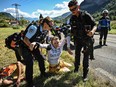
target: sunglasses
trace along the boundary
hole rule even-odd
[[[77,7],[77,6],[72,9],[68,9],[72,12],[75,11]]]

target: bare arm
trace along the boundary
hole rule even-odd
[[[21,75],[21,64],[22,63],[18,62],[17,63],[18,75],[16,84],[19,85],[20,83],[21,77],[20,79]]]
[[[26,45],[29,46],[30,46],[31,43],[27,37],[24,37],[24,40],[23,40]]]
[[[67,36],[66,38],[67,46],[67,50],[70,55],[72,55],[73,54],[70,48],[70,36]]]
[[[36,44],[32,44],[27,37],[24,37],[24,40],[23,40],[26,45],[28,46],[31,51],[32,51],[35,45]]]

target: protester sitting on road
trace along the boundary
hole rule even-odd
[[[14,87],[19,87],[21,80],[25,79],[24,78],[25,69],[25,65],[24,65],[20,62],[18,61],[17,63],[13,63],[5,67],[0,70],[0,86],[3,85],[11,85],[11,84],[16,86]]]
[[[52,37],[51,40],[51,44],[39,44],[39,47],[42,48],[47,48],[48,50],[47,54],[48,53],[49,70],[49,72],[55,73],[60,72],[62,72],[71,71],[67,68],[71,66],[71,64],[65,62],[60,59],[60,55],[62,54],[63,47],[66,41],[67,43],[67,49],[70,55],[71,54],[72,55],[73,54],[70,49],[70,37],[69,36],[60,43],[59,42],[59,38],[55,36],[56,37]],[[36,42],[32,43],[35,44],[36,44]]]
[[[51,40],[51,50],[48,51],[48,55],[49,69],[50,72],[62,72],[71,71],[67,68],[71,66],[72,65],[61,60],[60,56],[62,53],[63,47],[66,41],[67,41],[68,45],[67,43],[67,46],[69,54],[73,54],[72,53],[70,50],[70,43],[68,42],[70,38],[68,37],[61,42],[61,44],[59,43],[59,39],[57,37],[53,37]]]

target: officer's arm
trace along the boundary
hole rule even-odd
[[[110,21],[109,19],[108,21],[109,27],[108,25],[109,31],[111,30]]]
[[[28,46],[31,51],[32,51],[35,44],[31,44],[30,40],[29,39],[33,37],[35,34],[37,30],[37,27],[33,25],[31,25],[28,29],[28,30],[24,38],[24,43]]]
[[[86,35],[90,36],[93,36],[95,32],[97,29],[97,27],[94,19],[88,12],[86,15],[87,19],[90,24],[92,28],[92,30]]]
[[[29,47],[31,43],[27,37],[25,36],[23,41],[24,41],[25,44]]]
[[[24,43],[28,46],[31,51],[32,51],[34,47],[36,44],[37,43],[31,43],[27,37],[24,37]]]

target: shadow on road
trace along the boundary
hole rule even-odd
[[[95,48],[93,49],[99,49],[103,47],[99,45],[97,45],[93,47]]]

